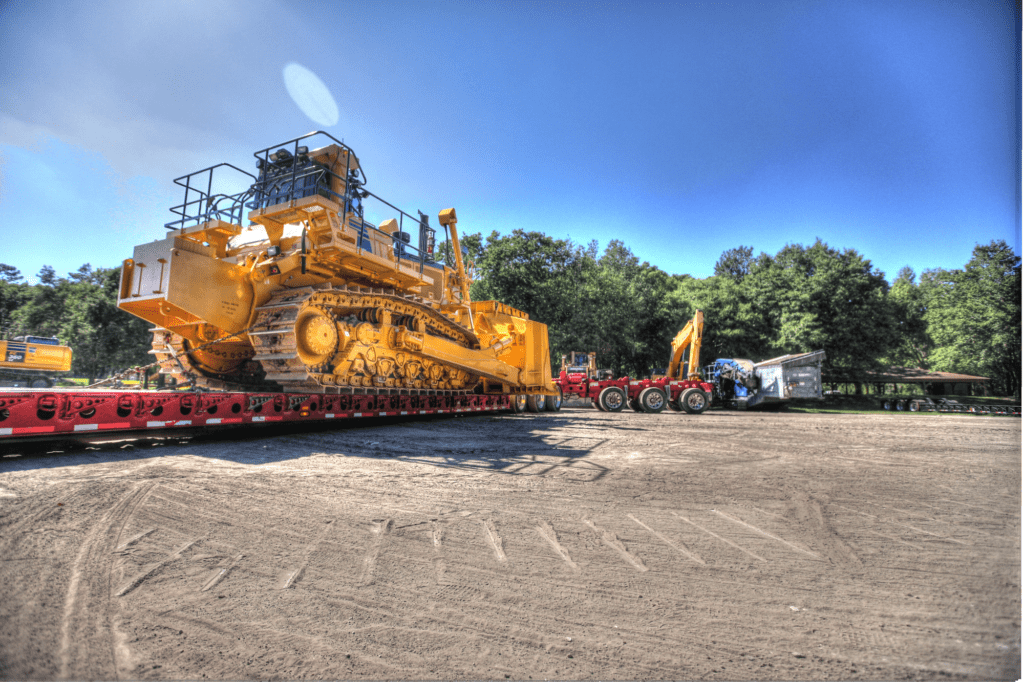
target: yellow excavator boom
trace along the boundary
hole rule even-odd
[[[672,351],[667,376],[672,379],[679,380],[686,379],[691,380],[700,379],[699,362],[704,322],[704,317],[701,311],[697,310],[692,320],[688,321],[672,342]],[[684,355],[688,350],[687,362],[683,363]],[[685,372],[687,376],[681,376]]]

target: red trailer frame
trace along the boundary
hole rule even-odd
[[[329,421],[336,419],[459,413],[515,409],[509,396],[425,391],[415,395],[382,391],[377,394],[267,393],[110,390],[51,390],[0,391],[0,450],[8,442],[105,433],[127,434],[228,426]]]

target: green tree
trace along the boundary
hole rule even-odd
[[[57,277],[53,268],[44,265],[38,274],[39,283],[29,288],[27,295],[21,306],[12,315],[12,326],[14,333],[20,335],[29,334],[43,336],[59,336],[64,312],[64,300],[68,280]],[[67,340],[62,338],[62,342]]]
[[[611,240],[597,264],[598,268],[592,285],[596,300],[591,303],[595,315],[590,325],[595,336],[599,336],[600,342],[597,348],[599,364],[613,369],[616,373],[643,376],[655,368],[663,368],[667,365],[671,341],[686,319],[689,309],[673,308],[668,296],[675,286],[670,276],[646,262],[641,263],[625,244],[617,240]]]
[[[690,316],[698,309],[704,313],[705,323],[700,363],[704,366],[721,357],[733,357],[763,359],[772,347],[772,327],[768,318],[767,309],[756,296],[751,283],[743,278],[737,279],[727,275],[717,275],[704,279],[680,278],[674,290],[670,295],[671,306],[681,311],[686,310]]]
[[[725,251],[716,263],[714,270],[714,275],[728,277],[737,281],[741,280],[750,273],[750,270],[755,261],[752,247],[741,246]]]
[[[20,306],[11,315],[15,333],[58,337],[61,343],[72,347],[72,373],[87,376],[91,383],[118,370],[149,363],[150,340],[149,324],[116,308],[120,269],[93,268],[88,263],[67,278],[58,278],[52,268],[44,267],[39,276],[40,283],[27,289]]]
[[[903,267],[890,289],[888,298],[894,319],[895,339],[890,353],[885,359],[885,364],[923,368],[927,366],[929,354],[933,345],[928,332],[928,326],[925,316],[927,309],[925,293],[916,281],[916,275],[911,267]]]
[[[0,339],[7,335],[13,335],[14,329],[14,321],[11,316],[23,305],[29,296],[29,288],[19,270],[12,266],[0,262]]]
[[[774,258],[760,257],[749,274],[755,296],[767,307],[766,321],[772,334],[771,355],[824,349],[826,353],[825,368],[854,373],[879,367],[881,358],[889,353],[895,339],[894,320],[887,298],[888,285],[883,274],[854,249],[835,250],[819,239],[811,246],[787,245]]]
[[[985,245],[976,245],[970,260],[963,270],[929,270],[922,275],[921,284],[927,305],[925,316],[930,336],[936,345],[929,358],[932,369],[991,377],[991,389],[998,394],[1021,397],[1021,260],[1003,240],[997,240]]]

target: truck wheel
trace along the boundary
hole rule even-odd
[[[921,407],[920,402],[915,400],[909,403],[909,410],[912,412],[919,412]]]
[[[906,402],[902,400],[896,402],[896,411],[900,411],[901,412],[906,410]]]
[[[684,391],[680,398],[680,402],[687,413],[692,414],[701,414],[708,408],[709,402],[707,394],[701,388],[691,388]]]
[[[527,396],[522,394],[512,395],[510,401],[513,413],[522,413],[526,410],[527,404]]]
[[[547,407],[549,411],[555,412],[560,411],[561,405],[562,405],[563,395],[561,388],[558,388],[558,396],[548,396],[547,401]]]
[[[643,390],[639,396],[638,401],[642,411],[654,414],[662,412],[666,406],[666,401],[665,394],[659,389],[654,387],[650,387]]]
[[[539,413],[545,411],[547,402],[545,395],[530,395],[527,399],[527,407],[530,412]]]
[[[626,403],[626,397],[624,392],[620,389],[616,387],[607,387],[599,393],[598,401],[604,411],[611,412],[618,412],[622,410]]]
[[[30,380],[29,386],[32,388],[48,388],[52,385],[48,379],[44,378],[38,378],[38,377]]]
[[[881,406],[883,410],[888,411],[893,411],[893,401],[887,399],[882,401]]]

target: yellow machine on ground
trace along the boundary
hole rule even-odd
[[[20,336],[10,340],[0,341],[0,385],[18,387],[47,388],[54,386],[55,374],[71,371],[72,348],[61,345],[57,337]]]
[[[415,218],[366,190],[363,170],[351,147],[320,131],[255,153],[257,176],[225,163],[175,180],[185,191],[184,203],[171,209],[180,219],[166,225],[174,231],[164,239],[135,247],[134,255],[122,265],[118,307],[155,324],[152,352],[165,363],[163,371],[208,388],[240,389],[276,387],[289,391],[360,392],[440,390],[557,397],[551,375],[546,325],[530,320],[527,314],[496,301],[470,302],[469,285],[460,250],[454,208],[438,213],[455,255],[451,266],[434,261],[435,232],[424,213]]]

